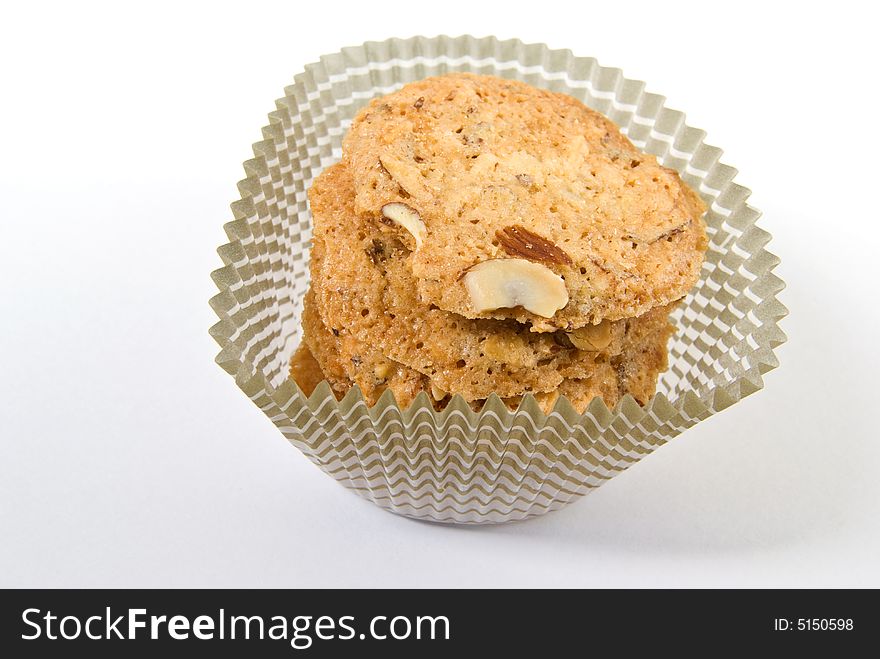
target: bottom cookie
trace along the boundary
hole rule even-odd
[[[368,405],[374,405],[386,390],[391,391],[400,407],[408,407],[420,392],[426,392],[438,410],[443,408],[452,396],[432,385],[428,377],[413,369],[387,358],[377,349],[360,343],[354,351],[342,351],[341,342],[352,338],[337,336],[324,325],[315,307],[314,292],[310,289],[304,300],[303,323],[303,342],[292,359],[290,375],[308,396],[320,381],[326,378],[337,398],[344,396],[354,385],[358,385]],[[629,319],[626,323],[623,351],[606,362],[597,363],[591,377],[579,379],[565,379],[555,391],[533,394],[543,412],[550,413],[560,396],[565,396],[578,411],[583,412],[595,397],[601,397],[609,408],[613,408],[624,395],[629,394],[642,406],[654,395],[658,377],[667,367],[667,343],[674,327],[667,321]],[[511,409],[517,408],[524,396],[502,398]],[[347,363],[340,354],[358,354],[358,363]],[[469,401],[473,410],[481,409],[484,400]]]

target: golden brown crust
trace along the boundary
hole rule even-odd
[[[702,201],[672,170],[660,166],[654,157],[638,151],[609,120],[568,96],[537,89],[519,82],[469,74],[453,74],[409,84],[399,91],[372,102],[358,114],[344,142],[344,159],[355,175],[355,210],[367,221],[376,222],[385,203],[402,202],[415,209],[426,226],[424,239],[409,263],[422,300],[469,318],[508,318],[531,323],[534,331],[546,332],[636,316],[682,297],[697,280],[706,246]],[[565,279],[570,301],[551,318],[543,318],[518,307],[477,313],[460,278],[462,272],[482,261],[509,256],[511,249],[523,258],[535,257]],[[398,238],[410,249],[417,247],[402,230]],[[522,236],[537,236],[530,249]]]

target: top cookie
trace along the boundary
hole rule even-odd
[[[356,117],[344,142],[344,158],[356,184],[355,211],[393,231],[413,250],[411,266],[422,301],[469,318],[511,319],[531,323],[533,331],[554,331],[636,316],[684,296],[698,278],[706,245],[702,201],[672,170],[660,166],[653,156],[639,152],[608,119],[569,96],[535,88],[520,82],[469,74],[456,74],[422,80],[370,103]]]

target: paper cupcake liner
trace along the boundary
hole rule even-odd
[[[787,311],[774,297],[785,285],[771,272],[780,260],[764,249],[771,236],[755,225],[760,213],[746,203],[750,191],[732,182],[737,170],[719,163],[721,150],[703,143],[704,132],[686,125],[684,114],[664,107],[664,97],[645,92],[643,82],[625,79],[619,70],[539,44],[464,36],[370,42],[322,58],[293,79],[263,130],[264,140],[254,145],[255,158],[244,163],[247,178],[239,183],[241,199],[232,204],[234,220],[224,225],[230,242],[217,250],[226,266],[211,274],[220,291],[210,302],[220,320],[209,331],[222,347],[216,360],[293,445],[334,479],[384,508],[410,517],[454,523],[498,523],[542,514],[583,496],[688,428],[763,387],[762,375],[778,365],[773,350],[786,340],[777,324]],[[581,415],[562,397],[548,416],[529,395],[513,413],[495,396],[477,413],[458,396],[440,413],[422,393],[408,410],[398,407],[389,391],[370,409],[355,387],[338,403],[324,382],[307,398],[288,377],[289,361],[301,337],[300,316],[309,278],[308,264],[312,225],[305,194],[317,174],[341,157],[341,140],[357,110],[375,96],[389,93],[412,81],[452,71],[468,71],[511,78],[571,95],[613,119],[635,144],[678,172],[706,200],[709,247],[699,283],[671,316],[678,330],[670,343],[669,369],[660,377],[657,394],[643,409],[628,395],[612,411],[598,398]]]

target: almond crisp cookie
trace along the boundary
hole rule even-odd
[[[467,401],[486,399],[493,392],[503,398],[525,394],[555,391],[564,379],[587,379],[623,350],[626,323],[665,326],[668,307],[657,308],[639,319],[603,323],[586,331],[531,333],[526,325],[510,320],[467,319],[420,301],[409,264],[413,251],[385,226],[362,221],[354,211],[354,186],[349,169],[341,163],[326,170],[314,183],[308,195],[315,223],[311,265],[312,289],[318,314],[333,336],[347,377],[363,386],[373,364],[363,353],[364,346],[427,377],[436,392],[460,393]],[[316,346],[309,344],[318,361],[324,365]]]
[[[702,200],[674,173],[634,147],[611,122],[572,98],[511,81],[468,74],[455,74],[416,82],[371,103],[358,114],[343,144],[343,159],[316,178],[308,192],[314,227],[310,267],[311,283],[303,301],[303,343],[292,357],[290,375],[308,395],[325,378],[338,400],[356,386],[369,406],[390,393],[401,408],[422,397],[440,411],[458,394],[476,411],[494,394],[514,411],[530,393],[546,414],[564,397],[581,413],[598,396],[611,408],[629,394],[642,406],[653,397],[659,375],[667,368],[667,344],[673,330],[668,313],[697,280],[706,247]]]
[[[322,323],[316,310],[313,292],[309,291],[305,297],[303,318],[304,342],[297,350],[291,364],[291,376],[308,395],[325,376],[336,397],[341,399],[355,384],[359,386],[368,405],[374,405],[386,390],[390,390],[401,407],[408,407],[421,391],[429,395],[436,410],[442,409],[452,395],[436,388],[427,377],[415,370],[382,357],[375,349],[365,344],[356,344],[353,351],[361,359],[354,361],[344,359],[339,351],[340,340]],[[660,322],[629,322],[625,324],[621,353],[610,360],[601,362],[588,378],[564,379],[554,391],[533,394],[544,414],[550,413],[560,396],[565,396],[576,410],[583,412],[595,396],[602,397],[608,407],[613,407],[626,393],[631,395],[642,405],[652,396],[658,375],[666,368],[666,344],[673,328],[664,320]],[[523,399],[522,395],[503,398],[504,403],[514,411]],[[479,410],[485,400],[469,401],[473,409]]]
[[[611,121],[570,96],[538,89],[521,82],[471,74],[454,74],[417,81],[374,101],[358,113],[345,140],[343,160],[354,178],[354,211],[365,221],[391,234],[412,253],[406,261],[421,302],[470,319],[508,319],[528,324],[532,332],[568,331],[610,320],[629,319],[682,298],[697,281],[706,247],[702,200],[674,172],[634,147]]]

